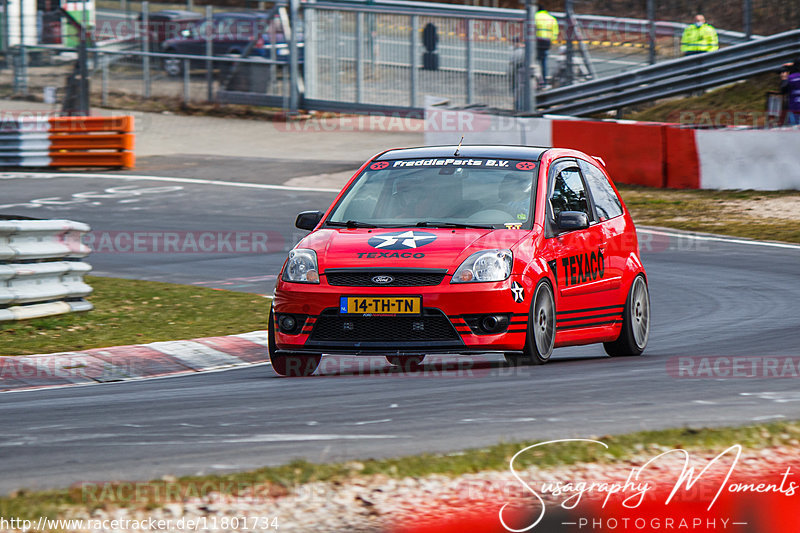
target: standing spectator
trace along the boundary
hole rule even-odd
[[[510,84],[510,89],[514,99],[514,109],[517,111],[524,111],[528,109],[528,87],[525,82],[526,69],[525,68],[525,48],[526,44],[524,38],[515,36],[512,40],[513,46],[508,72],[508,77]],[[537,64],[532,64],[530,70],[530,90],[534,91],[538,89],[537,80],[540,74]]]
[[[525,40],[516,36],[513,40],[513,47],[509,69],[509,78],[511,86],[510,88],[514,98],[514,109],[517,111],[524,111],[527,107],[525,101],[527,96],[525,82]]]
[[[789,68],[781,73],[781,81],[780,90],[785,95],[787,106],[787,111],[784,123],[786,125],[800,125],[800,58],[799,56]]]
[[[715,29],[712,25],[706,23],[705,17],[701,14],[697,14],[695,18],[695,23],[686,27],[683,33],[681,41],[681,52],[686,56],[715,51],[719,49],[718,40],[718,35]]]
[[[534,23],[535,21],[537,44],[537,55],[542,71],[542,83],[547,84],[547,61],[548,53],[552,43],[557,41],[559,33],[559,28],[557,20],[546,9],[543,8],[535,13]]]

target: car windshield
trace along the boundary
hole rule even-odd
[[[537,167],[537,162],[478,158],[439,158],[378,161],[371,163],[349,188],[337,204],[326,223],[331,226],[368,227],[416,226],[425,227],[530,227],[533,201],[532,193]]]

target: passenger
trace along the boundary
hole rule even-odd
[[[526,221],[529,217],[531,199],[532,179],[525,173],[509,173],[504,176],[498,190],[498,195],[500,202],[503,206],[503,210],[514,216],[519,221]]]

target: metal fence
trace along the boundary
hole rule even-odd
[[[102,48],[88,48],[92,102],[107,106],[116,98],[141,98],[166,100],[165,107],[175,102],[192,102],[215,101],[219,90],[237,90],[260,94],[276,98],[275,105],[288,109],[289,81],[287,63],[261,58],[250,58],[169,54],[136,50],[113,50]],[[42,95],[46,102],[58,105],[67,97],[67,81],[75,69],[76,55],[74,49],[50,45],[36,45],[14,50],[12,57],[15,68],[0,71],[0,85],[12,85],[19,94]],[[165,68],[166,61],[178,62],[181,71],[178,76],[170,75]],[[23,73],[19,57],[23,52],[27,57]]]
[[[135,97],[197,101],[244,103],[290,108],[292,87],[297,86],[303,95],[303,108],[327,110],[389,109],[419,111],[428,95],[458,106],[477,105],[508,110],[515,109],[514,86],[517,81],[513,65],[515,45],[524,39],[525,11],[517,9],[501,9],[411,1],[361,0],[304,2],[295,23],[304,49],[301,75],[292,80],[289,63],[270,53],[266,58],[217,57],[163,53],[136,22],[149,4],[121,0],[119,9],[99,9],[97,15],[97,44],[88,50],[93,101],[107,105],[116,97]],[[650,63],[680,57],[680,36],[686,24],[578,13],[570,20],[564,13],[554,12],[561,25],[561,39],[550,49],[547,86],[557,88],[572,83],[613,76],[644,67]],[[10,85],[16,94],[43,94],[65,96],[65,81],[73,71],[78,49],[55,45],[31,44],[6,48],[9,69],[0,69],[0,85]],[[744,41],[744,33],[719,30],[722,47]],[[287,6],[288,0],[258,3],[258,8]],[[210,20],[213,12],[233,10],[206,6],[205,17]],[[174,67],[170,75],[164,67],[170,62]]]
[[[506,28],[494,35],[479,29],[489,27],[493,21],[452,17],[391,14],[354,9],[306,6],[306,45],[309,51],[306,67],[306,99],[378,105],[389,104],[421,108],[424,96],[442,97],[455,105],[479,104],[502,108],[511,107],[510,65],[512,49],[511,34],[521,35],[522,22],[507,22],[506,25],[517,27],[510,31]],[[427,39],[430,49],[425,47],[426,35],[433,36]]]

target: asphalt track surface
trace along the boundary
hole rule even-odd
[[[799,356],[800,322],[795,306],[800,297],[800,247],[768,245],[737,240],[696,238],[669,232],[642,232],[642,253],[649,276],[653,314],[651,341],[643,357],[610,359],[596,346],[559,349],[549,365],[516,369],[502,366],[497,358],[486,356],[459,370],[453,368],[457,358],[431,357],[422,372],[407,374],[392,370],[379,358],[324,358],[319,374],[305,379],[278,379],[268,365],[185,377],[4,394],[0,398],[0,456],[0,491],[60,486],[80,481],[152,479],[168,474],[211,473],[279,464],[301,457],[314,461],[331,461],[479,447],[503,440],[584,437],[667,427],[736,425],[800,417],[800,396],[796,378],[678,378],[668,371],[677,356]],[[73,204],[13,209],[19,215],[75,218],[110,227],[266,228],[285,232],[297,210],[324,207],[332,193],[183,183],[180,192],[141,195],[129,204],[115,204],[119,199],[99,199],[100,205]],[[254,277],[276,273],[285,251],[266,255],[173,259],[125,254],[93,255],[90,261],[109,274],[189,282],[227,276]],[[49,196],[65,196],[123,184],[93,178],[1,179],[4,204]],[[124,185],[151,187],[170,184],[138,180]],[[119,205],[139,208],[128,212],[116,212]]]
[[[271,294],[275,279],[289,249],[307,232],[294,229],[294,217],[302,210],[327,208],[335,192],[272,187],[293,177],[358,169],[358,164],[209,157],[149,157],[137,173],[146,172],[148,176],[168,175],[179,179],[166,181],[130,178],[131,173],[104,174],[102,178],[63,177],[53,174],[37,174],[37,179],[1,179],[0,213],[42,218],[64,218],[88,223],[97,236],[90,262],[96,275],[181,283],[267,294]],[[190,235],[198,238],[205,233],[214,235],[213,242],[206,240],[206,253],[186,240]],[[180,248],[164,246],[163,235],[178,232]],[[133,247],[136,237],[147,239],[153,246]],[[207,180],[219,180],[221,175],[229,184],[208,185]],[[161,245],[146,234],[161,235]],[[237,234],[244,239],[242,246],[236,247]],[[262,240],[250,240],[253,233],[261,234]],[[17,175],[0,173],[0,177]]]

